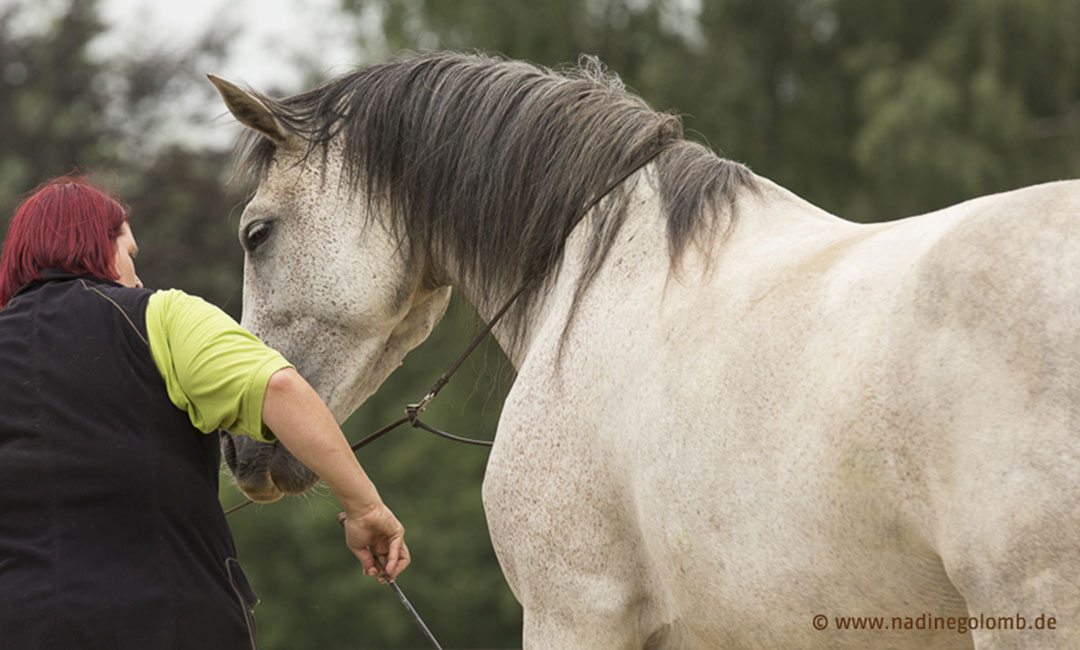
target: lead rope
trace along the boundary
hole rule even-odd
[[[378,557],[374,553],[372,554],[378,569],[378,578],[382,580],[398,597],[406,609],[412,616],[417,624],[436,650],[443,650],[443,648],[400,588],[392,578],[387,574]]]

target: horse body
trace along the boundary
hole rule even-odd
[[[1042,555],[1031,524],[1050,530],[1069,520],[1074,535],[1078,485],[1066,471],[1080,463],[1076,426],[1074,336],[1067,327],[1077,308],[1077,260],[1061,230],[1080,205],[1080,183],[1046,186],[970,202],[941,212],[882,225],[859,226],[828,217],[773,186],[738,203],[739,221],[714,260],[690,260],[675,280],[667,271],[663,227],[647,201],[614,249],[564,343],[561,339],[577,267],[568,265],[548,300],[555,304],[537,327],[504,410],[483,490],[489,523],[504,571],[526,609],[526,636],[542,647],[640,647],[644,638],[678,638],[667,647],[912,647],[968,648],[971,638],[953,631],[815,631],[813,616],[848,616],[918,617],[1009,616],[1020,611],[1075,613],[1080,596],[1072,585],[1041,586],[1026,604],[1013,587],[1017,571],[1039,577],[1076,563],[1077,549]],[[1017,209],[1056,198],[1063,208],[1046,213],[1040,228],[1019,219]],[[1057,363],[1057,389],[1034,401],[1029,391],[1048,376],[1047,362]],[[1039,323],[1056,329],[1059,338],[1041,349],[1025,349]],[[974,571],[1002,572],[987,585],[951,582]],[[1051,498],[1040,474],[1048,465],[1059,468]],[[1035,247],[1016,231],[1042,232]],[[998,547],[1018,527],[1013,549]],[[1041,265],[1036,277],[1016,270]]]
[[[970,201],[942,211],[886,224],[856,225],[834,217],[758,177],[731,193],[721,237],[697,239],[671,261],[672,221],[664,217],[662,166],[652,163],[624,182],[625,218],[596,268],[596,238],[606,232],[602,203],[570,230],[556,266],[524,313],[521,329],[501,325],[494,331],[519,373],[504,406],[482,491],[492,538],[508,582],[524,608],[526,648],[1068,648],[1080,645],[1080,546],[1077,334],[1080,262],[1069,237],[1080,208],[1080,183],[1056,183]],[[446,248],[405,265],[389,225],[341,185],[336,164],[314,165],[288,147],[289,130],[258,97],[224,88],[232,112],[280,147],[240,225],[243,234],[272,214],[277,221],[273,245],[248,254],[244,324],[283,348],[343,419],[443,314],[447,285],[457,285],[487,318],[519,288],[512,281],[476,283]],[[1057,630],[916,628],[914,620],[939,619],[1054,616]],[[299,233],[312,228],[348,243],[305,271],[267,262],[297,257]],[[882,617],[883,630],[837,629],[838,617]],[[332,287],[334,278],[360,266],[372,281]],[[330,371],[338,346],[356,367]]]

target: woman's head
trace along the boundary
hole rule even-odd
[[[43,270],[53,268],[115,280],[134,286],[141,286],[130,261],[137,249],[127,224],[127,210],[121,203],[80,176],[70,175],[51,180],[41,186],[19,206],[10,225],[0,258],[0,309],[4,306],[19,287],[40,277]]]

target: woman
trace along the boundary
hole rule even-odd
[[[410,563],[403,530],[362,470],[335,421],[315,392],[277,352],[268,348],[221,311],[183,292],[144,290],[133,265],[138,251],[124,206],[79,176],[48,181],[16,211],[0,255],[0,614],[1,646],[16,648],[143,648],[256,648],[252,610],[257,601],[242,574],[216,494],[220,455],[216,429],[278,441],[326,482],[343,505],[346,541],[369,575],[377,575],[376,556],[393,578]]]

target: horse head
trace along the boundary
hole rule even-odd
[[[317,391],[341,423],[396,369],[407,352],[424,340],[444,313],[450,299],[450,288],[436,284],[422,261],[401,255],[402,241],[379,216],[377,204],[345,181],[340,141],[324,140],[317,152],[306,134],[284,124],[269,110],[266,99],[216,77],[211,77],[231,113],[252,132],[251,147],[263,157],[264,168],[256,191],[242,214],[239,232],[245,254],[242,325],[285,356]],[[225,458],[241,489],[254,500],[267,501],[305,491],[319,479],[276,442],[268,446],[245,437],[229,435],[222,441]]]

